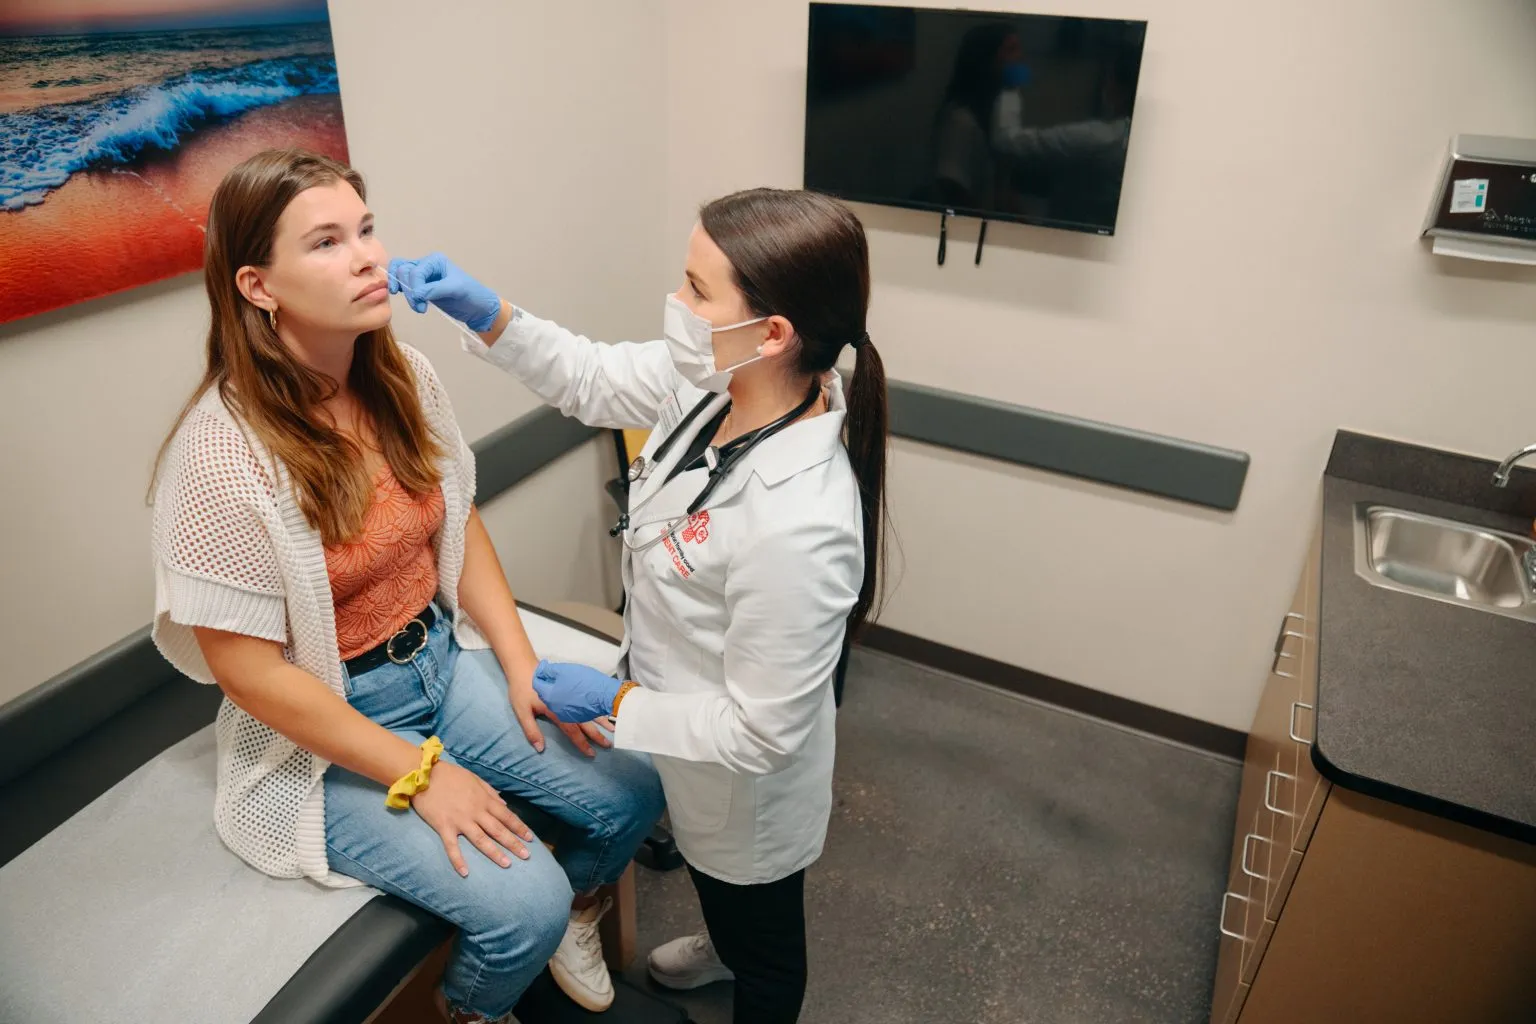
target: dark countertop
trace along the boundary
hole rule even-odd
[[[1317,716],[1313,762],[1335,784],[1536,844],[1536,624],[1374,586],[1355,573],[1354,518],[1358,504],[1379,504],[1529,536],[1536,502],[1536,473],[1521,471],[1506,492],[1491,486],[1493,462],[1340,432],[1324,483]]]

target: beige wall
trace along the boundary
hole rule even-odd
[[[992,225],[982,267],[971,266],[974,221],[952,229],[949,266],[935,267],[937,216],[859,206],[870,233],[876,284],[870,329],[892,377],[1248,451],[1254,460],[1240,510],[1229,516],[903,442],[894,449],[890,499],[906,562],[884,622],[924,637],[1228,726],[1247,728],[1277,624],[1293,589],[1332,432],[1342,425],[1489,455],[1535,438],[1536,272],[1448,264],[1428,255],[1416,237],[1449,135],[1459,132],[1536,136],[1536,10],[1520,0],[1303,0],[1258,6],[1219,0],[1090,0],[1066,6],[991,0],[989,8],[1148,19],[1149,31],[1118,238],[1102,239],[1013,225]],[[668,0],[668,60],[668,145],[677,158],[668,170],[664,256],[676,266],[698,202],[755,184],[800,184],[806,4],[797,0]]]
[[[525,306],[601,335],[655,320],[665,279],[654,257],[662,223],[662,12],[658,2],[455,2],[453,18],[424,16],[421,4],[404,0],[333,0],[331,7],[352,158],[368,177],[383,239],[399,255],[437,247]],[[152,454],[196,376],[206,315],[199,278],[192,276],[0,327],[0,536],[0,618],[9,639],[0,703],[140,628],[152,613],[148,512],[142,500]],[[616,601],[601,482],[612,471],[610,450],[599,441],[567,456],[488,508],[485,515],[517,591],[531,599]],[[461,354],[449,328],[437,317],[418,318],[397,304],[398,333],[427,352],[448,384],[466,436],[477,438],[534,407],[534,400],[518,383]]]

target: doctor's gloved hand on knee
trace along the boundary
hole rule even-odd
[[[533,676],[534,689],[554,717],[566,723],[585,723],[614,714],[616,699],[624,685],[619,679],[584,665],[541,661]]]

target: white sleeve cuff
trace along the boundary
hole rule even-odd
[[[729,756],[718,744],[719,722],[728,712],[729,698],[703,693],[664,693],[637,687],[626,695],[616,719],[615,748],[693,762],[715,764],[752,774],[765,774],[776,769],[767,764]]]
[[[463,324],[459,324],[460,340],[464,351],[504,369],[511,369],[511,350],[523,339],[526,329],[526,321],[534,319],[519,307],[513,306],[511,315],[502,332],[491,345],[487,345],[481,337]]]
[[[215,629],[284,643],[287,639],[286,604],[282,596],[249,591],[167,569],[163,574],[163,601],[170,621],[183,626]]]
[[[655,695],[640,685],[629,691],[625,696],[619,712],[615,717],[614,745],[616,749],[622,749],[648,753],[652,752],[644,745],[644,721],[647,716],[645,704]]]

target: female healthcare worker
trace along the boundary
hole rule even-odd
[[[875,603],[887,435],[884,370],[865,330],[869,290],[868,251],[862,224],[843,204],[811,192],[756,189],[704,205],[690,240],[683,286],[664,304],[664,342],[600,345],[513,307],[439,255],[391,264],[392,284],[421,313],[430,301],[474,331],[465,347],[513,374],[568,416],[604,428],[654,428],[631,470],[630,507],[615,529],[624,541],[622,572],[626,593],[625,682],[581,665],[541,664],[534,685],[554,715],[574,723],[615,716],[615,746],[650,753],[663,780],[676,839],[690,867],[709,933],[677,940],[652,952],[649,969],[660,983],[681,989],[734,977],[736,1024],[783,1024],[797,1020],[805,989],[804,871],[822,851],[832,803],[836,677],[848,643]],[[833,365],[846,344],[855,349],[855,369],[847,398]]]

